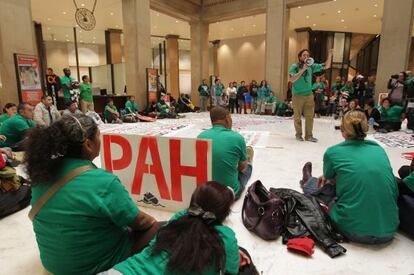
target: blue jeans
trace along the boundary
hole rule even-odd
[[[255,113],[257,108],[257,97],[252,97],[251,100],[251,113]]]
[[[246,187],[247,183],[249,180],[251,176],[252,172],[252,165],[250,164],[249,163],[245,170],[244,170],[240,172],[239,171],[238,178],[240,186],[239,192],[236,194],[235,195],[235,200],[238,200]]]

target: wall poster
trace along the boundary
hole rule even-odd
[[[16,77],[19,95],[19,100],[30,104],[35,105],[40,102],[43,92],[41,84],[40,67],[38,57],[33,55],[19,54],[14,54],[16,73]]]

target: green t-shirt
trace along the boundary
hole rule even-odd
[[[270,91],[269,87],[259,87],[257,92],[259,100],[260,99],[263,97],[269,97],[270,95]]]
[[[199,95],[202,96],[207,96],[209,95],[208,88],[209,88],[208,85],[204,84],[201,84],[198,88]]]
[[[213,180],[232,188],[237,196],[240,192],[240,184],[238,178],[238,162],[247,160],[246,144],[244,138],[238,133],[219,125],[212,126],[212,128],[201,133],[197,138],[212,140],[212,174]]]
[[[284,102],[282,102],[278,104],[278,110],[283,111],[287,110],[289,106]]]
[[[131,257],[115,266],[114,269],[126,275],[132,275],[134,274],[139,275],[144,274],[148,275],[171,274],[179,274],[176,272],[172,272],[167,269],[169,255],[167,251],[165,251],[155,255],[151,255],[152,249],[156,242],[155,237],[146,248],[142,252]],[[218,233],[223,243],[226,258],[224,274],[238,274],[240,261],[238,244],[233,230],[226,226],[222,225],[218,225],[213,227]],[[221,273],[217,270],[214,270],[214,266],[210,266],[201,274],[206,275],[213,275]],[[187,214],[187,210],[184,210],[177,213],[171,218],[170,222],[175,220],[182,216]]]
[[[342,231],[352,234],[365,236],[386,237],[394,235],[399,225],[398,209],[397,204],[398,190],[389,160],[383,148],[375,142],[366,140],[365,141],[349,140],[328,148],[324,155],[324,159],[323,170],[325,178],[330,179],[336,178],[336,194],[338,198],[337,202],[330,210],[329,215],[331,219]]]
[[[75,79],[69,76],[69,77],[65,75],[60,78],[60,79],[63,91],[64,99],[67,100],[71,100],[70,89],[66,87],[66,84],[69,84],[73,82],[74,80]]]
[[[9,116],[7,114],[4,114],[0,115],[0,127],[1,125],[1,124],[7,120],[8,118],[9,120]]]
[[[267,98],[266,96],[266,102],[269,103],[277,103],[277,101],[278,101],[276,96],[271,96],[273,97],[268,96]]]
[[[129,239],[127,225],[131,224],[137,216],[139,211],[127,192],[116,176],[102,169],[96,169],[85,172],[66,183],[41,209],[33,222],[33,226],[37,241],[43,266],[50,272],[54,274],[95,274],[109,269],[129,256],[132,248],[132,243]],[[64,158],[62,165],[62,169],[57,172],[56,179],[60,178],[79,166],[92,165],[91,161],[78,159]],[[50,187],[53,180],[49,183],[32,186],[32,206]]]
[[[125,108],[130,110],[132,112],[138,112],[138,105],[136,101],[132,102],[129,100],[128,100],[125,105]]]
[[[165,114],[170,112],[170,110],[167,104],[164,102],[159,101],[157,104],[157,107],[160,113]]]
[[[381,121],[394,122],[400,122],[401,120],[402,107],[398,105],[393,105],[395,106],[392,106],[388,109],[380,108],[381,117]]]
[[[91,103],[93,102],[92,87],[90,83],[81,83],[80,86],[80,99],[86,102]]]
[[[111,105],[106,105],[104,111],[104,115],[105,119],[107,119],[108,120],[111,113],[110,112],[108,109],[111,109],[115,111],[118,111],[116,106],[115,105],[109,106]]]
[[[403,181],[413,193],[414,191],[414,173],[411,173],[408,177],[404,178]]]
[[[0,129],[0,134],[6,136],[7,140],[4,142],[0,141],[0,147],[13,147],[19,142],[23,139],[25,132],[30,128],[35,127],[35,122],[31,119],[27,119],[23,118],[19,113],[6,120],[1,126]]]
[[[320,89],[324,90],[320,93],[318,95],[321,100],[324,100],[325,95],[324,91],[325,93],[325,88],[326,88],[324,83],[320,82],[321,83],[314,83],[312,86],[312,91],[315,92],[319,89]]]
[[[306,95],[304,96],[312,95],[312,75],[323,70],[324,66],[321,64],[316,63],[311,66],[309,66],[305,72],[301,75],[297,81],[293,82],[292,87],[292,95]],[[292,76],[298,74],[298,73],[301,69],[298,65],[297,63],[293,64],[292,64],[289,70],[289,75]]]
[[[354,89],[351,87],[343,86],[345,87],[342,87],[340,91],[343,92],[343,91],[347,91],[349,94],[349,98],[347,99],[351,100],[355,97],[354,93]]]
[[[225,88],[223,84],[217,84],[219,85],[214,85],[214,95],[216,96],[220,96],[222,95]]]

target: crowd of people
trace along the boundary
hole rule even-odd
[[[30,213],[43,267],[53,274],[216,274],[238,274],[242,267],[251,263],[251,259],[239,246],[235,233],[232,228],[223,224],[231,211],[232,204],[242,196],[253,170],[253,148],[246,145],[244,138],[232,128],[232,113],[250,109],[252,113],[263,114],[269,109],[271,114],[287,116],[291,108],[288,101],[279,102],[265,80],[258,85],[254,80],[251,84],[231,82],[226,89],[219,79],[210,87],[203,81],[198,90],[200,94],[200,111],[206,111],[210,97],[214,104],[209,110],[212,127],[202,132],[197,138],[212,141],[212,180],[198,187],[192,195],[188,208],[175,214],[169,221],[159,221],[137,207],[116,175],[94,165],[92,161],[100,154],[101,142],[97,121],[86,114],[94,110],[91,88],[88,77],[82,77],[79,99],[72,97],[73,82],[67,69],[60,82],[66,101],[66,109],[62,112],[55,108],[57,80],[51,81],[52,93],[46,93],[37,105],[8,103],[4,107],[4,114],[0,116],[0,171],[13,156],[13,152],[25,150],[23,162],[31,184],[25,184],[23,179],[16,177],[13,190],[4,191],[3,180],[0,198],[0,207],[10,211],[0,212],[0,218],[28,206],[31,197],[32,209]],[[324,191],[327,215],[337,231],[350,241],[366,244],[382,244],[392,241],[399,226],[413,230],[407,220],[399,218],[400,213],[407,210],[406,205],[399,203],[403,195],[414,200],[414,164],[399,169],[399,179],[394,176],[387,154],[377,143],[366,139],[370,124],[381,131],[398,130],[410,96],[408,90],[413,80],[401,73],[397,80],[394,75],[390,82],[391,92],[376,106],[373,99],[375,91],[375,78],[371,75],[366,82],[359,77],[345,83],[338,77],[330,89],[322,74],[312,77],[330,66],[332,55],[331,51],[325,64],[309,63],[310,51],[304,50],[298,54],[298,62],[292,65],[289,73],[292,84],[292,106],[297,140],[317,142],[312,132],[314,115],[336,115],[341,121],[340,128],[344,141],[327,149],[323,159],[323,175],[318,178],[312,176],[312,163],[305,164],[300,185],[306,195],[313,196]],[[147,110],[139,112],[135,97],[131,95],[121,110],[109,98],[102,117],[107,123],[119,123],[127,117],[177,118],[181,113],[199,111],[188,95],[182,94],[177,100],[168,93],[163,93],[157,102],[152,102]],[[302,135],[302,114],[305,118],[305,136]],[[78,110],[78,99],[82,110]]]

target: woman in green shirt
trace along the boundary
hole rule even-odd
[[[130,96],[128,100],[125,105],[125,110],[126,108],[127,113],[138,113],[138,105],[136,101],[135,96]]]
[[[230,208],[234,200],[233,191],[217,182],[211,181],[198,187],[194,192],[188,209],[177,213],[166,226],[160,229],[155,239],[151,241],[150,245],[141,252],[116,265],[107,274],[111,274],[114,270],[124,274],[145,274],[149,275],[168,274],[239,274],[240,256],[244,260],[250,261],[246,255],[240,252],[233,230],[222,224],[230,213]]]
[[[380,125],[380,129],[377,130],[380,132],[388,132],[397,131],[401,129],[402,119],[402,112],[403,108],[400,105],[396,104],[391,104],[391,102],[389,98],[384,98],[381,103],[381,107],[379,109],[381,116]]]
[[[8,103],[4,106],[3,110],[3,114],[1,115],[0,116],[0,125],[9,118],[16,114],[17,112],[17,108],[16,104],[12,103]]]
[[[348,111],[342,119],[341,131],[345,141],[327,149],[323,159],[323,175],[318,181],[310,175],[309,163],[304,168],[304,177],[301,183],[305,193],[312,192],[317,186],[333,184],[335,189],[332,201],[327,203],[329,207],[329,216],[336,228],[340,232],[351,241],[368,244],[379,244],[391,241],[399,225],[398,209],[397,205],[398,189],[387,154],[380,145],[373,141],[364,139],[369,128],[365,114],[360,111]]]
[[[41,197],[58,181],[76,169],[87,166],[91,169],[83,172],[71,179],[52,196],[43,206],[33,219],[33,227],[40,252],[40,256],[43,266],[52,274],[94,274],[108,269],[140,250],[153,238],[159,226],[155,219],[138,209],[121,183],[119,178],[103,169],[96,168],[92,162],[100,153],[100,132],[93,119],[84,115],[66,115],[48,127],[34,129],[29,135],[25,157],[27,172],[32,182],[32,205],[36,204]]]

